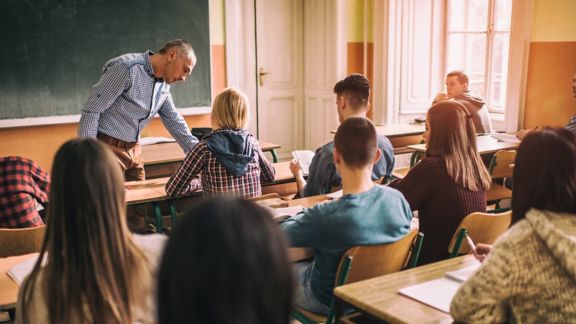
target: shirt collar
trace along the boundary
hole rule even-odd
[[[144,68],[147,73],[153,78],[157,81],[161,81],[161,79],[157,79],[154,74],[154,70],[150,61],[150,56],[155,54],[153,51],[149,50],[147,50],[144,54],[145,59]]]

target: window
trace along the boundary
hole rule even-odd
[[[508,61],[509,55],[512,8],[512,0],[448,0],[446,8],[445,55],[445,74],[453,70],[464,70],[469,76],[469,87],[471,94],[479,96],[485,100],[490,112],[504,114],[507,100]]]

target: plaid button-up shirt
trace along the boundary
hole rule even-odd
[[[82,110],[78,133],[79,137],[87,137],[96,138],[97,133],[100,132],[126,142],[137,142],[140,136],[140,132],[154,117],[158,112],[164,125],[187,154],[198,141],[191,133],[184,119],[176,110],[170,92],[170,85],[154,77],[154,72],[150,60],[151,50],[144,53],[126,54],[108,61],[104,66],[101,78],[93,87],[89,96]]]
[[[275,175],[275,170],[272,164],[266,158],[259,145],[258,141],[251,135],[249,135],[250,142],[256,152],[255,157],[252,161],[248,163],[247,169],[245,174],[241,176],[233,176],[218,162],[215,156],[209,149],[205,140],[199,142],[186,157],[184,161],[175,174],[173,174],[166,185],[166,191],[169,196],[183,196],[197,190],[202,189],[204,198],[227,195],[239,196],[245,198],[256,197],[262,194],[261,187],[261,183],[270,183],[274,181]]]
[[[43,221],[37,211],[36,202],[45,205],[48,199],[49,181],[49,177],[47,173],[30,160],[19,157],[10,156],[8,157],[0,158],[0,227],[5,228],[14,228],[33,227],[42,225]]]

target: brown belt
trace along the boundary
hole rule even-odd
[[[96,137],[103,142],[104,142],[115,147],[117,147],[127,149],[131,149],[137,145],[139,143],[135,142],[126,142],[124,141],[110,136],[99,132]]]

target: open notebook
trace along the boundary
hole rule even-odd
[[[13,266],[6,274],[12,279],[19,285],[21,285],[25,278],[31,273],[34,266],[39,256],[35,255]]]
[[[459,270],[446,272],[445,276],[441,278],[432,280],[422,283],[400,289],[399,293],[435,308],[441,311],[448,313],[450,312],[450,304],[460,285],[473,275],[480,267],[481,263],[479,261],[473,265]]]
[[[309,167],[315,154],[313,151],[307,150],[295,150],[297,151],[292,151],[292,155],[295,160],[299,161],[303,172],[303,175],[306,176],[309,174]]]

